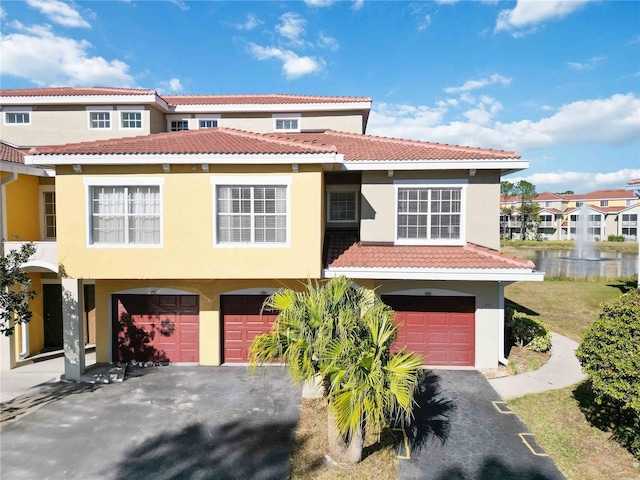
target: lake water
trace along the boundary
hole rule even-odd
[[[630,277],[637,273],[638,254],[634,254],[596,251],[587,253],[586,258],[578,258],[576,252],[564,250],[537,250],[529,252],[531,255],[517,255],[532,259],[536,266],[536,270],[545,272],[547,277],[566,278],[585,278],[602,277],[607,278]]]

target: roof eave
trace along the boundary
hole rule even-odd
[[[418,280],[469,281],[504,281],[508,282],[527,281],[543,281],[545,273],[525,268],[519,269],[515,268],[495,269],[451,268],[396,268],[390,267],[386,268],[380,267],[330,267],[323,270],[323,278],[331,278],[341,276],[357,279],[402,280]]]
[[[371,107],[371,102],[362,101],[358,102],[332,102],[288,103],[263,103],[245,104],[241,103],[219,104],[189,104],[169,105],[169,109],[170,113],[212,113],[247,112],[295,112],[324,111],[328,110],[335,111],[343,111],[362,110],[368,112]]]
[[[442,159],[438,160],[348,160],[344,162],[345,170],[359,171],[414,170],[440,170],[444,169],[459,170],[498,170],[503,174],[517,172],[525,169],[529,167],[529,161],[505,159],[507,160],[495,159],[488,160],[482,159]]]

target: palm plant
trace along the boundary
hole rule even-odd
[[[338,276],[321,285],[309,282],[304,292],[283,289],[268,298],[264,305],[280,312],[270,332],[256,336],[250,350],[253,367],[277,360],[285,361],[294,380],[301,383],[321,378],[328,404],[328,431],[330,452],[336,460],[355,463],[361,460],[365,427],[378,431],[394,416],[401,422],[410,420],[414,405],[414,395],[421,378],[422,359],[416,353],[401,351],[393,356],[390,349],[398,333],[393,311],[380,300],[373,290],[353,287],[353,281]]]

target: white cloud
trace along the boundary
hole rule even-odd
[[[323,48],[328,48],[334,51],[339,49],[340,46],[337,40],[333,37],[326,35],[322,32],[319,31],[317,45]]]
[[[306,20],[295,13],[289,12],[284,14],[280,17],[281,23],[275,26],[276,31],[283,37],[295,44],[304,44],[300,37],[305,33]]]
[[[304,0],[304,3],[311,7],[326,7],[330,6],[335,3],[335,0]]]
[[[189,6],[185,1],[181,0],[169,0],[170,2],[171,3],[175,5],[179,8],[184,11],[189,10],[190,7]]]
[[[355,0],[352,5],[351,9],[355,11],[360,10],[364,5],[364,0]]]
[[[5,20],[7,16],[5,11],[0,5],[0,19]]]
[[[424,17],[419,24],[418,29],[419,31],[423,31],[427,29],[431,24],[431,15],[425,15]]]
[[[462,113],[460,119],[445,121],[447,114],[458,114],[454,110],[468,103],[455,105],[449,102],[438,102],[436,107],[383,104],[374,107],[371,114],[368,130],[371,134],[466,145],[480,145],[500,149],[524,151],[574,143],[591,144],[624,145],[639,140],[640,124],[640,99],[634,93],[613,95],[609,98],[578,101],[561,106],[551,115],[536,121],[528,119],[510,122],[502,122],[495,118],[502,108],[501,104],[490,97],[482,96],[478,99],[467,98],[468,102],[473,101],[470,108]]]
[[[60,25],[68,27],[90,28],[90,24],[85,20],[82,17],[78,11],[74,9],[72,4],[67,3],[57,0],[27,0],[27,4],[33,8],[37,9],[51,21]]]
[[[579,63],[581,62],[565,62],[568,67],[574,70],[582,71],[583,70],[591,70],[595,68],[598,64],[602,62],[605,58],[604,56],[596,56],[592,58],[587,62]]]
[[[498,74],[494,74],[486,78],[475,80],[469,80],[465,82],[462,86],[458,87],[448,87],[444,89],[445,93],[451,94],[454,93],[468,92],[477,89],[482,88],[486,86],[498,83],[507,86],[511,84],[512,78],[505,77]]]
[[[171,80],[165,81],[160,82],[157,90],[160,94],[169,93],[179,93],[183,91],[183,86],[179,78],[172,78]]]
[[[576,186],[580,186],[580,193],[586,193],[586,191],[607,188],[621,188],[627,184],[631,179],[640,178],[640,169],[622,169],[617,171],[605,173],[565,171],[538,173],[522,177],[507,177],[510,182],[515,183],[521,180],[525,180],[535,185],[539,192],[546,190],[564,190],[564,188],[557,189],[558,186],[573,188],[577,193]]]
[[[17,21],[11,25],[20,32],[0,36],[0,51],[2,51],[2,73],[26,79],[39,86],[105,85],[117,87],[127,87],[136,85],[134,79],[128,72],[130,66],[119,60],[107,60],[99,56],[92,56],[88,53],[92,46],[88,41],[62,37],[55,35],[49,26],[38,26],[26,27]]]
[[[298,56],[295,52],[275,47],[264,47],[254,44],[250,44],[249,47],[250,52],[256,59],[261,60],[276,59],[282,62],[283,73],[287,79],[295,79],[307,75],[320,72],[324,69],[325,65],[323,59],[307,56]]]
[[[245,30],[249,31],[252,30],[264,22],[260,21],[254,14],[250,13],[247,15],[247,19],[244,23],[238,24],[236,24],[235,27],[240,30]]]
[[[522,29],[527,28],[531,29],[544,22],[550,20],[561,19],[577,10],[587,3],[595,0],[547,0],[543,1],[533,0],[518,0],[516,6],[511,10],[503,10],[499,13],[494,32],[520,30],[520,32],[514,33],[514,36],[521,36],[525,33]]]

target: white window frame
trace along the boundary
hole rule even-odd
[[[88,128],[90,130],[94,130],[107,131],[113,129],[113,107],[95,106],[90,107],[86,107],[87,114]],[[108,112],[109,116],[109,127],[92,127],[92,114],[103,114]]]
[[[437,245],[458,246],[466,244],[466,217],[467,203],[466,198],[468,183],[466,180],[394,180],[394,205],[393,209],[394,221],[393,225],[394,231],[394,243],[397,245]],[[426,239],[406,239],[398,237],[398,209],[399,193],[400,189],[448,189],[446,188],[460,189],[461,193],[460,202],[461,202],[460,221],[460,237],[457,239],[431,239],[431,225],[430,218],[432,214],[429,212],[427,231],[430,237]]]
[[[300,113],[292,113],[288,114],[272,114],[273,122],[273,131],[276,132],[288,133],[301,131],[301,119],[302,117]],[[277,126],[278,121],[283,121],[281,120],[297,121],[297,128],[293,128],[285,129],[287,128],[278,129]]]
[[[213,221],[213,248],[289,248],[291,245],[291,218],[292,214],[291,207],[291,194],[292,176],[211,176],[210,180],[212,187]],[[218,238],[218,201],[217,194],[219,186],[243,186],[247,187],[262,186],[281,186],[285,187],[286,197],[286,241],[282,243],[258,243],[254,242],[248,243],[233,242],[225,243],[220,242]]]
[[[576,208],[579,208],[583,206],[584,204],[584,202],[580,201],[576,201]]]
[[[609,201],[607,200],[600,200],[600,207],[608,207],[609,205]]]
[[[52,237],[47,237],[45,202],[44,198],[46,193],[52,192],[55,194],[55,185],[40,185],[39,190],[40,225],[41,233],[41,238],[44,241],[52,241],[56,240],[57,236],[57,204],[56,207],[56,236]]]
[[[142,130],[144,127],[144,107],[118,107],[119,121],[119,128],[126,131],[133,130]],[[134,113],[140,115],[140,127],[124,127],[124,114],[132,114]]]
[[[340,184],[336,185],[326,185],[326,219],[327,223],[336,224],[354,224],[359,222],[359,199],[360,189],[359,185],[347,184]],[[334,193],[344,193],[346,192],[350,192],[354,193],[355,199],[354,220],[339,220],[330,218],[331,210],[331,195]]]
[[[217,127],[220,127],[220,123],[221,115],[217,114],[199,114],[201,115],[196,115],[196,129],[217,128],[215,127],[201,127],[200,125],[201,121],[216,121],[217,125]]]
[[[188,130],[192,130],[197,129],[199,122],[195,119],[190,116],[186,115],[166,115],[167,128],[167,132],[172,132],[171,126],[172,122],[181,122],[179,121],[187,122]]]
[[[163,194],[164,178],[152,177],[133,177],[129,178],[117,177],[85,177],[83,181],[85,188],[85,208],[86,230],[86,244],[87,248],[117,248],[121,249],[126,248],[163,248],[164,238],[164,209]],[[127,187],[150,186],[155,186],[159,187],[160,208],[160,240],[158,244],[108,243],[93,243],[92,234],[92,187],[112,187],[114,186]]]
[[[10,126],[31,126],[32,113],[33,109],[31,107],[27,107],[13,108],[9,107],[3,109],[3,124]],[[9,114],[28,114],[28,122],[21,123],[15,122],[8,122],[7,120]]]

